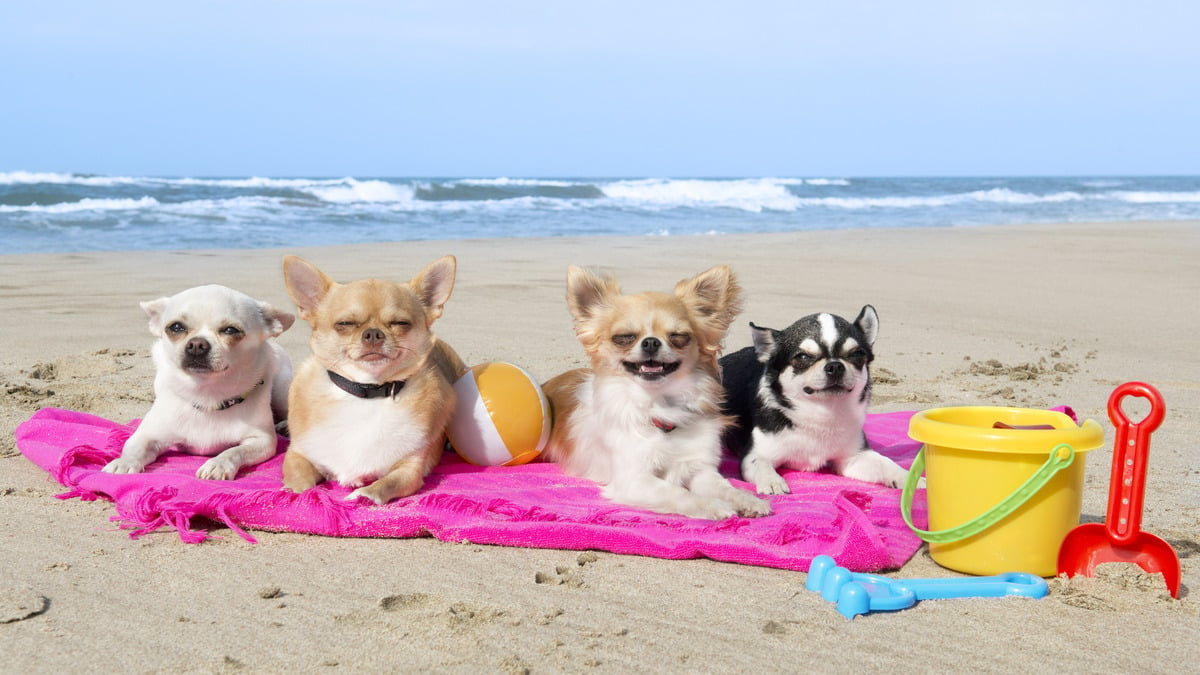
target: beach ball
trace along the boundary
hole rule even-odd
[[[526,463],[537,457],[549,441],[551,421],[549,403],[537,382],[523,369],[505,362],[490,362],[473,366],[453,385],[458,399],[454,415],[447,431],[448,438],[455,451],[465,460],[475,465],[492,466],[512,466]]]

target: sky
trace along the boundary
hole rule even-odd
[[[1154,0],[834,1],[475,1],[245,0],[204,2],[41,0],[0,6],[0,171],[74,172],[142,176],[633,177],[789,177],[1200,174],[1200,2]]]

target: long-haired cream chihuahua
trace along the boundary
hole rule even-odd
[[[577,335],[591,361],[592,368],[569,371],[550,380],[543,387],[552,404],[554,419],[548,457],[567,473],[602,483],[604,496],[613,501],[654,511],[717,520],[734,515],[761,516],[771,512],[768,503],[730,484],[719,472],[721,435],[729,419],[721,415],[722,395],[717,359],[728,325],[741,310],[741,291],[730,268],[721,265],[677,284],[673,294],[650,292],[624,296],[616,280],[571,266],[567,275],[567,299]]]
[[[455,284],[456,258],[447,255],[430,264],[406,284],[370,279],[338,284],[301,257],[286,256],[283,261],[285,284],[303,319],[311,324],[311,357],[299,368],[289,394],[291,442],[282,467],[285,488],[300,493],[328,478],[353,489],[346,499],[367,498],[380,505],[416,492],[442,455],[445,430],[456,402],[453,383],[466,367],[453,349],[434,335],[430,326],[439,318]]]

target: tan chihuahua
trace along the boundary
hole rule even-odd
[[[285,284],[303,319],[311,324],[311,357],[300,367],[289,392],[290,445],[283,464],[284,484],[289,491],[302,492],[327,478],[354,489],[346,499],[367,498],[380,505],[416,492],[442,455],[445,431],[456,402],[453,384],[466,367],[454,350],[431,333],[431,325],[441,316],[455,281],[456,259],[448,255],[431,263],[407,284],[371,279],[338,284],[299,256],[286,256],[283,261]]]

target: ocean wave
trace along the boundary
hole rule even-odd
[[[104,176],[70,173],[12,171],[0,173],[0,185],[33,185],[37,184],[60,185],[75,185],[95,187],[127,186],[131,185],[226,188],[233,189],[275,189],[298,190],[341,188],[353,188],[364,183],[384,183],[376,180],[360,181],[352,177],[334,178],[273,178],[257,176],[243,178],[159,177]]]
[[[601,185],[600,190],[609,198],[632,206],[666,208],[690,207],[697,208],[723,207],[755,212],[766,210],[783,211],[793,211],[800,203],[799,198],[787,189],[788,184],[795,184],[796,179],[765,178],[724,180],[706,179],[650,179],[618,181]]]
[[[137,199],[105,199],[85,198],[78,201],[46,205],[0,205],[0,213],[31,213],[62,214],[95,211],[139,210],[160,206],[160,202],[152,197],[144,197]]]
[[[359,180],[348,178],[338,183],[324,186],[311,186],[294,188],[313,195],[325,202],[343,203],[362,202],[409,202],[413,200],[414,190],[413,186],[390,183],[382,180]]]
[[[414,198],[421,202],[463,202],[504,201],[528,197],[565,200],[588,199],[599,199],[605,196],[597,185],[586,182],[514,180],[502,179],[496,181],[472,180],[441,182],[419,182],[414,185]]]
[[[814,186],[849,186],[851,182],[847,179],[812,178],[804,179],[802,184]]]
[[[255,176],[246,178],[147,178],[141,179],[144,183],[162,185],[216,187],[239,189],[279,189],[302,190],[310,188],[342,185],[355,180],[351,178],[329,179],[294,178],[272,178]]]
[[[148,180],[129,177],[120,177],[98,176],[68,173],[15,171],[9,172],[0,172],[0,186],[7,185],[30,185],[43,184],[66,185],[80,185],[94,187],[106,187],[136,184]]]
[[[265,196],[243,196],[215,199],[197,199],[178,202],[162,202],[149,196],[136,199],[129,198],[123,199],[118,198],[108,199],[86,198],[76,201],[45,205],[0,205],[0,213],[60,214],[130,210],[153,210],[170,215],[201,215],[218,214],[234,217],[247,211],[278,211],[285,208],[301,206],[297,201]]]
[[[454,215],[471,214],[490,215],[508,215],[537,212],[566,211],[578,211],[595,205],[598,200],[580,199],[569,199],[531,195],[516,196],[508,198],[476,199],[427,199],[418,191],[418,198],[411,202],[387,204],[369,204],[357,205],[361,208],[392,212],[407,212]]]
[[[473,186],[518,187],[573,187],[583,184],[589,184],[572,181],[540,179],[498,177],[500,178],[482,178],[462,179],[453,181],[454,184]]]
[[[1073,192],[1061,192],[1042,195],[1019,192],[1004,188],[994,188],[987,190],[978,190],[964,193],[922,196],[862,197],[817,197],[799,199],[803,204],[811,206],[821,206],[851,210],[881,208],[907,209],[955,206],[973,203],[992,204],[1029,205],[1081,201],[1085,199],[1083,195]]]
[[[199,214],[220,213],[235,215],[245,211],[277,211],[282,209],[304,205],[303,203],[283,198],[263,196],[238,196],[234,197],[213,199],[198,199],[161,204],[161,211],[177,214],[195,213]]]
[[[908,209],[950,207],[975,203],[983,205],[990,204],[1025,206],[1079,202],[1113,201],[1142,204],[1200,203],[1200,192],[1122,191],[1112,191],[1090,194],[1068,191],[1037,194],[1017,191],[1006,188],[987,189],[954,194],[915,196],[863,197],[822,197],[800,198],[801,203],[808,206],[820,206],[851,210],[879,208]]]
[[[1200,192],[1151,192],[1129,191],[1117,191],[1110,194],[1117,200],[1131,203],[1146,204],[1189,203],[1200,203]]]
[[[1033,205],[1087,200],[1084,195],[1071,191],[1037,194],[1016,191],[1008,188],[1001,188],[935,195],[891,196],[876,197],[824,196],[801,196],[787,187],[798,185],[848,185],[849,181],[837,182],[832,179],[793,179],[765,178],[726,180],[687,180],[653,179],[614,182],[601,187],[605,195],[626,205],[653,208],[691,207],[696,208],[726,207],[758,212],[766,210],[787,212],[814,206],[852,210],[884,208],[899,209],[933,208],[977,203],[983,204]]]

